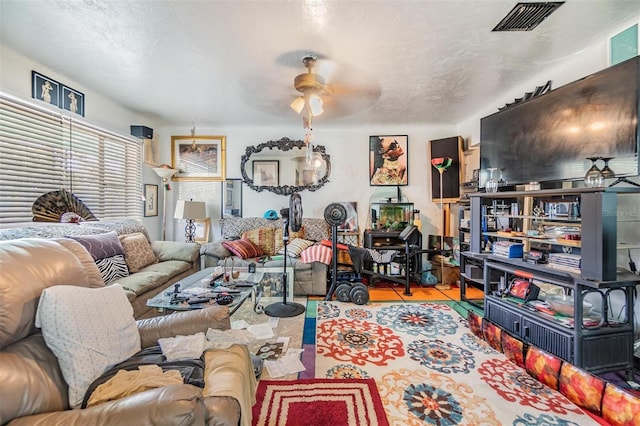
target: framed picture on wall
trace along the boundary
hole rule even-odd
[[[383,136],[370,136],[369,141],[369,172],[370,186],[404,186],[408,185],[408,135],[385,135]]]
[[[32,98],[40,100],[48,104],[60,107],[60,83],[34,71],[32,71]]]
[[[225,179],[226,163],[226,136],[171,136],[172,152],[172,168],[178,171],[171,180],[180,181],[222,181]]]
[[[279,160],[255,160],[252,162],[253,172],[253,181],[256,186],[279,186]]]
[[[196,228],[195,233],[194,239],[196,243],[202,244],[207,243],[209,239],[210,227],[210,218],[205,218],[207,219],[203,219],[195,220],[194,223]]]
[[[346,213],[346,220],[340,225],[338,225],[337,230],[343,232],[356,232],[358,229],[358,223],[357,202],[339,202],[345,207]]]
[[[61,92],[60,107],[63,109],[79,115],[83,116],[85,115],[84,102],[84,94],[76,90],[62,84],[61,88]]]
[[[158,185],[152,184],[145,184],[144,189],[144,195],[145,199],[144,204],[144,217],[158,216]]]
[[[242,217],[242,186],[243,182],[242,179],[227,179],[220,184],[222,184],[221,205],[221,218],[236,217]]]

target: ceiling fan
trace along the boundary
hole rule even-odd
[[[294,88],[303,94],[296,98],[290,105],[292,109],[300,114],[306,107],[310,116],[315,116],[320,115],[324,111],[323,106],[323,100],[319,95],[333,95],[333,89],[331,85],[325,83],[324,78],[318,74],[311,72],[317,61],[317,56],[309,54],[302,58],[303,65],[307,68],[307,72],[296,76],[294,80]]]

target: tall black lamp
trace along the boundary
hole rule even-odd
[[[206,202],[178,200],[174,216],[175,219],[186,219],[186,223],[185,232],[186,242],[195,242],[195,230],[196,232],[195,220],[206,218]]]

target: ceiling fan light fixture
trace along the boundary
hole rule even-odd
[[[303,96],[301,96],[297,98],[290,104],[290,106],[296,113],[300,114],[302,111],[305,105],[305,100]]]
[[[318,95],[314,93],[309,96],[309,107],[313,116],[317,116],[323,113],[323,102],[322,98]]]

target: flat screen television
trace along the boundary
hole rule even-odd
[[[640,142],[639,121],[640,85],[640,57],[633,58],[481,119],[480,166],[483,171],[489,168],[498,168],[507,184],[521,184],[534,181],[544,182],[582,179],[591,164],[587,157],[614,157],[608,164],[617,177],[640,175],[638,156]],[[603,161],[598,161],[599,168],[604,166]]]

